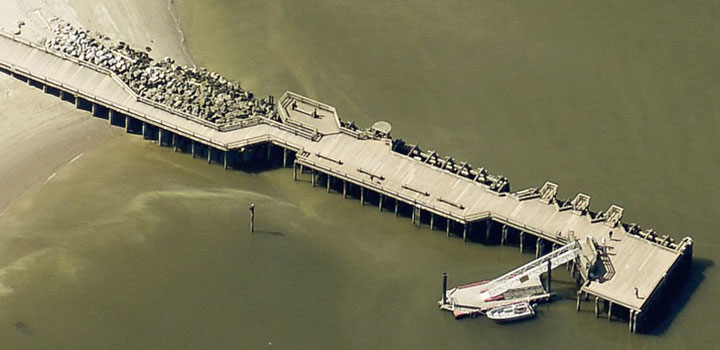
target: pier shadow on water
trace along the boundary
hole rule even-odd
[[[693,258],[691,267],[686,278],[672,287],[669,294],[654,318],[651,321],[647,330],[647,334],[654,335],[662,335],[671,325],[677,316],[684,308],[687,304],[700,285],[704,282],[706,270],[713,267],[715,264],[713,260],[701,258]]]

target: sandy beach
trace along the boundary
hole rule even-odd
[[[21,196],[51,180],[54,175],[74,159],[104,140],[122,135],[122,131],[111,129],[107,122],[91,118],[87,112],[76,110],[72,105],[46,95],[41,91],[2,73],[0,77],[0,119],[0,148],[4,153],[0,168],[0,216]],[[4,14],[0,18],[0,28],[10,33],[17,28],[18,21],[25,22],[20,35],[24,38],[35,41],[51,35],[50,27],[62,20],[104,33],[113,39],[125,41],[137,47],[152,47],[152,57],[161,58],[167,56],[175,58],[179,64],[189,64],[190,60],[183,47],[183,36],[175,19],[172,1],[162,0],[131,0],[122,2],[107,0],[5,0],[2,5]]]

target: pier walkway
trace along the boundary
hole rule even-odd
[[[353,189],[357,190],[362,204],[370,195],[381,210],[410,211],[413,223],[429,222],[431,229],[439,228],[465,239],[484,236],[485,241],[518,242],[521,248],[534,244],[537,257],[544,250],[576,240],[583,246],[580,257],[571,263],[578,273],[581,284],[577,301],[579,311],[582,299],[590,295],[595,297],[595,314],[599,313],[599,301],[603,301],[608,317],[617,316],[628,320],[632,331],[645,319],[664,292],[667,282],[690,264],[692,253],[692,240],[687,237],[677,244],[668,236],[659,236],[650,230],[643,231],[622,222],[622,208],[612,205],[604,214],[592,212],[589,207],[590,197],[579,193],[571,202],[556,199],[557,186],[549,181],[541,188],[509,192],[509,186],[494,186],[500,180],[480,181],[489,178],[483,170],[474,170],[463,164],[460,168],[432,166],[429,161],[410,152],[401,152],[395,149],[396,141],[386,134],[354,130],[344,127],[335,109],[331,106],[288,92],[277,102],[281,120],[273,120],[260,116],[252,116],[232,126],[222,128],[138,96],[111,73],[11,35],[0,33],[0,70],[109,120],[112,124],[157,140],[159,144],[191,149],[194,157],[198,150],[205,150],[209,161],[215,160],[227,166],[257,145],[268,145],[268,155],[273,147],[283,149],[283,165],[293,164],[295,179],[309,169],[313,186],[323,178],[329,191],[332,184],[341,185],[344,197]],[[620,306],[623,312],[613,311],[613,305]],[[605,246],[599,243],[605,237]]]

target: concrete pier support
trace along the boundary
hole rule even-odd
[[[286,148],[283,148],[283,168],[285,168],[287,167],[288,151]]]
[[[311,169],[311,186],[314,187],[315,187],[315,181],[316,183],[315,174],[315,170],[313,169]]]
[[[421,208],[415,206],[414,209],[416,212],[414,216],[415,216],[415,225],[418,227],[420,227],[421,223]]]
[[[268,164],[270,164],[272,161],[272,147],[273,147],[272,143],[267,143],[267,152],[266,159]]]
[[[379,211],[381,211],[382,213],[383,207],[383,202],[384,198],[383,194],[379,194]]]
[[[463,242],[466,242],[467,240],[468,228],[468,224],[464,224],[463,227]]]
[[[343,181],[343,190],[342,195],[343,193],[343,199],[347,198],[347,183],[344,179]]]
[[[147,139],[147,124],[144,122],[142,122],[142,135],[143,139]]]
[[[450,235],[451,225],[452,222],[451,219],[448,218],[446,221],[446,234],[449,238]]]
[[[500,244],[503,245],[507,239],[507,226],[503,224],[502,226],[501,239]]]
[[[416,219],[416,209],[413,205],[411,216],[411,221],[414,226]]]
[[[537,258],[540,256],[540,252],[542,241],[540,237],[537,237],[536,242],[535,257]]]
[[[228,170],[228,152],[230,151],[224,151],[223,154],[223,165],[224,169]]]
[[[196,156],[196,142],[192,140],[191,141],[191,148],[192,158],[195,158]]]
[[[490,233],[492,225],[492,220],[488,220],[486,223],[485,237],[485,241],[488,242],[490,241]]]
[[[609,301],[608,308],[607,313],[608,311],[607,319],[608,317],[608,321],[611,321],[612,316],[613,302],[611,301]]]
[[[524,232],[522,231],[520,231],[519,236],[519,248],[521,253],[523,252],[524,234]]]
[[[432,213],[430,213],[430,229],[431,231],[434,230],[434,214]]]
[[[212,164],[212,152],[213,148],[209,146],[207,146],[207,160],[208,164]]]
[[[178,145],[178,139],[177,141],[178,135],[174,133],[172,133],[172,143],[173,151],[176,152],[177,152],[178,148],[177,143]]]
[[[581,296],[582,292],[578,291],[577,294],[576,307],[576,311],[578,311],[579,312],[581,308]]]
[[[327,178],[326,185],[326,189],[327,193],[331,193],[330,192],[332,178],[328,173]]]
[[[365,191],[364,187],[360,187],[360,204],[363,205],[364,205],[364,197]]]
[[[296,181],[297,181],[297,164],[295,163],[293,163],[293,180]]]
[[[595,301],[594,310],[595,316],[596,318],[599,317],[600,312],[599,309],[599,297],[595,297]]]

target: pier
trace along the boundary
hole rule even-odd
[[[0,71],[88,112],[92,116],[156,143],[230,169],[241,169],[261,163],[293,168],[293,179],[306,178],[312,185],[359,199],[360,205],[375,205],[379,210],[410,217],[412,224],[439,231],[444,235],[492,244],[517,244],[520,251],[533,251],[536,257],[573,242],[580,244],[580,255],[565,263],[579,282],[576,305],[578,311],[589,309],[585,302],[590,301],[594,315],[627,321],[631,332],[646,330],[660,304],[667,302],[671,285],[678,282],[691,265],[693,242],[689,236],[677,241],[667,235],[662,235],[622,221],[624,208],[614,205],[597,213],[590,209],[590,196],[580,193],[570,200],[556,198],[558,186],[549,181],[538,187],[511,192],[509,180],[486,170],[391,137],[388,123],[378,123],[369,129],[360,129],[342,120],[333,106],[287,91],[276,103],[277,116],[253,115],[232,123],[218,125],[139,95],[111,71],[0,31]]]

